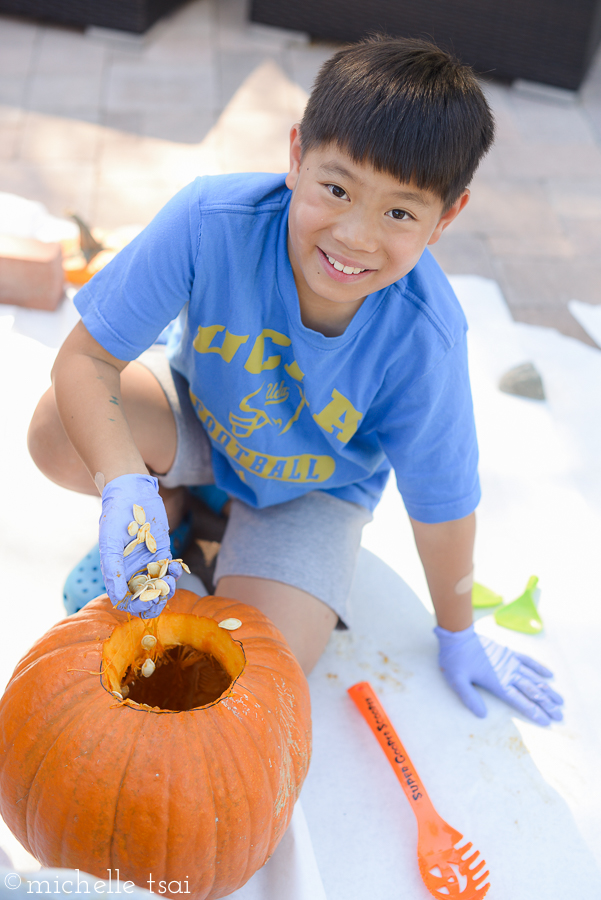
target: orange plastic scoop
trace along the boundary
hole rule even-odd
[[[417,854],[421,876],[429,892],[439,900],[458,898],[465,900],[477,900],[485,896],[490,886],[485,860],[476,863],[480,851],[471,852],[473,844],[469,843],[462,844],[466,839],[442,819],[435,810],[417,773],[369,682],[361,682],[349,688],[348,692],[378,740],[399,780],[418,822],[418,839]]]

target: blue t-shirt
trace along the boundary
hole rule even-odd
[[[317,489],[373,509],[379,500],[392,465],[408,514],[422,522],[446,521],[469,515],[478,503],[477,449],[467,362],[465,317],[448,282],[428,250],[407,277],[367,297],[342,335],[329,338],[303,325],[287,244],[288,209],[291,195],[281,175],[247,174],[199,178],[174,197],[149,226],[77,295],[76,304],[90,333],[109,353],[122,360],[133,360],[152,343],[175,317],[167,347],[171,365],[189,381],[191,401],[212,442],[216,485],[255,508],[277,504]]]

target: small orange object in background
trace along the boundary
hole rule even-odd
[[[64,278],[62,264],[62,251],[60,243],[52,243],[9,235],[0,235],[0,303],[49,311],[55,310],[64,294]]]
[[[66,257],[63,261],[64,278],[70,283],[76,285],[82,285],[86,283],[99,271],[107,265],[116,255],[117,251],[113,250],[101,250],[88,263],[82,253],[79,253]]]

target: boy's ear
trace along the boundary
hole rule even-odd
[[[445,229],[459,214],[469,201],[470,195],[469,189],[466,189],[458,199],[441,217],[428,242],[428,246],[436,243]]]
[[[291,190],[293,190],[297,182],[300,169],[301,156],[300,127],[298,123],[292,126],[290,133],[290,168],[285,180],[286,186]]]

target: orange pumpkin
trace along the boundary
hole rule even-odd
[[[311,743],[310,704],[306,679],[281,634],[258,610],[226,599],[198,596],[180,589],[158,619],[141,620],[114,609],[105,595],[53,627],[18,664],[0,704],[0,813],[23,846],[45,866],[78,868],[104,878],[119,869],[120,877],[147,888],[149,875],[157,882],[186,881],[194,900],[224,897],[243,885],[274,851],[288,824],[309,765]],[[148,657],[157,667],[149,678],[140,671]],[[231,632],[217,623],[237,618],[241,625]]]

